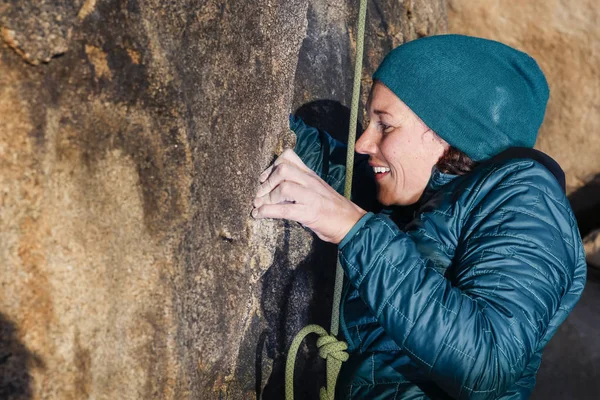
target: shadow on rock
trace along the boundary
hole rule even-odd
[[[294,115],[301,118],[306,124],[324,131],[328,133],[335,139],[343,143],[347,143],[347,139],[349,130],[350,109],[337,101],[331,100],[317,100],[305,104],[297,109]],[[359,123],[357,127],[357,137],[362,133],[362,128]]]
[[[291,265],[288,256],[290,250],[289,239],[292,222],[287,222],[284,237],[284,243],[276,252],[273,264],[263,277],[261,307],[268,327],[265,333],[264,347],[267,357],[273,360],[272,371],[262,394],[262,399],[270,400],[283,398],[284,388],[286,353],[293,338],[300,329],[309,324],[318,324],[329,330],[335,267],[336,250],[334,246],[318,240],[314,241],[309,256],[297,266]],[[311,335],[300,349],[296,362],[295,389],[297,398],[311,398],[317,395],[325,372],[323,360],[318,357],[316,347],[316,335]]]
[[[13,323],[0,314],[0,399],[7,400],[27,400],[32,398],[32,379],[30,373],[31,368],[43,367],[43,362],[39,357],[32,353],[18,340],[16,327]]]
[[[586,249],[588,265],[588,280],[595,280],[600,282],[600,173],[593,178],[587,184],[574,192],[568,197],[577,221],[580,233]]]
[[[594,230],[596,229],[600,229],[600,174],[598,174],[584,186],[572,193],[568,197],[572,208],[577,220],[581,236],[584,237]]]
[[[287,221],[282,243],[276,251],[273,264],[262,277],[262,289],[261,308],[268,328],[261,334],[256,353],[256,371],[262,363],[263,354],[273,361],[272,371],[261,394],[259,386],[262,376],[257,376],[257,397],[265,400],[282,399],[284,395],[285,367],[287,352],[293,338],[307,324],[319,324],[329,331],[337,251],[335,245],[325,243],[315,237],[308,257],[297,265],[292,265],[290,257],[294,245],[290,238],[297,223]],[[319,100],[302,105],[295,114],[303,119],[306,124],[327,132],[338,141],[345,143],[348,135],[350,110],[335,100]],[[300,348],[295,365],[296,370],[294,382],[296,398],[318,398],[319,388],[325,384],[325,361],[319,358],[316,346],[317,335],[310,335]],[[362,132],[360,125],[356,131]]]

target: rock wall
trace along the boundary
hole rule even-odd
[[[0,10],[0,399],[142,399],[281,398],[283,354],[292,335],[306,322],[328,323],[335,253],[294,223],[252,220],[249,215],[258,175],[289,142],[287,134],[287,114],[304,106],[318,123],[327,104],[343,114],[349,97],[358,2],[306,0],[207,1],[115,0],[2,0]],[[446,30],[444,0],[370,1],[365,82],[386,51],[405,40]],[[314,395],[320,380],[302,374],[300,388]],[[323,365],[307,355],[298,364],[316,372]]]

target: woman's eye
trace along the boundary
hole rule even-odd
[[[392,131],[393,129],[393,127],[385,124],[381,122],[378,123],[378,124],[381,131],[385,133],[388,133]]]

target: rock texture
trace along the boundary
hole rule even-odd
[[[296,330],[306,322],[328,323],[334,252],[296,224],[268,221],[256,222],[249,218],[250,204],[257,186],[256,177],[287,143],[287,114],[308,103],[326,99],[343,113],[349,101],[357,5],[355,1],[281,0],[234,1],[150,0],[2,1],[0,12],[0,399],[145,399],[280,398],[283,354]],[[384,52],[402,41],[445,30],[445,3],[441,0],[403,1],[379,0],[370,3],[368,48],[364,83]],[[300,389],[315,394],[320,379],[302,374]],[[317,371],[323,364],[306,356],[298,363]],[[307,106],[317,120],[324,108]]]

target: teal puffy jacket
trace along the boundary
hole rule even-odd
[[[351,354],[349,361],[345,362],[338,380],[336,398],[395,399],[524,399],[530,396],[542,357],[542,350],[572,309],[582,293],[586,275],[585,255],[575,219],[565,194],[554,176],[542,165],[530,159],[510,159],[495,163],[486,163],[465,176],[447,175],[435,169],[424,194],[408,219],[394,218],[402,208],[364,215],[339,245],[339,255],[346,277],[341,307],[340,327]],[[297,135],[296,152],[304,162],[337,190],[343,191],[345,148],[326,134],[304,124],[300,119],[291,117],[290,125]],[[356,169],[355,191],[360,192],[360,179],[369,179],[370,168],[359,156]]]

